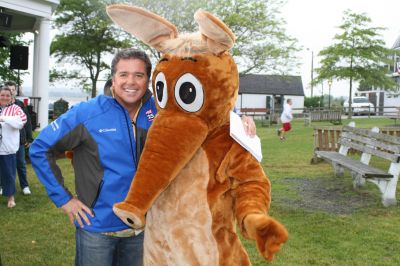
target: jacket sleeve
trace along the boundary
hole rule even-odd
[[[21,129],[22,128],[24,124],[23,121],[20,116],[1,116],[1,118],[0,120],[4,121],[4,123],[9,125],[13,128],[17,129]]]
[[[61,116],[43,129],[37,138],[33,142],[30,147],[30,158],[34,169],[39,179],[44,186],[49,196],[56,206],[60,207],[67,203],[72,197],[72,195],[64,184],[64,178],[62,173],[56,162],[58,156],[68,150],[72,150],[80,144],[79,136],[68,134],[80,124],[79,109],[76,107]]]

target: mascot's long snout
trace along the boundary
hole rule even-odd
[[[148,134],[148,138],[140,160],[141,162],[130,188],[130,191],[124,202],[115,204],[113,210],[128,226],[135,228],[140,228],[144,226],[145,222],[144,216],[160,193],[165,189],[181,170],[190,160],[203,143],[207,136],[208,132],[208,127],[206,123],[198,117],[189,115],[183,116],[181,112],[177,115],[160,112],[157,116]]]

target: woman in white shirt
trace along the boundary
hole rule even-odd
[[[12,209],[16,205],[14,196],[16,191],[15,185],[16,171],[16,153],[19,147],[19,130],[23,127],[27,120],[27,117],[20,107],[12,103],[12,94],[11,89],[5,86],[0,88],[0,174],[3,193],[8,199],[7,206]]]

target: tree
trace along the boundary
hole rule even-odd
[[[199,0],[195,1],[181,0],[167,0],[163,1],[147,0],[136,0],[133,4],[143,7],[164,17],[176,25],[180,32],[192,32],[198,30],[193,18],[195,11],[200,8],[210,11],[222,19],[233,31],[237,37],[237,42],[232,51],[241,72],[283,73],[288,72],[298,66],[294,53],[299,50],[295,45],[296,40],[286,35],[282,27],[284,21],[278,18],[279,9],[282,5],[283,0],[269,0],[265,1],[253,0]],[[160,56],[155,50],[145,45],[135,38],[120,30],[118,26],[114,25],[105,13],[105,6],[116,1],[108,0],[61,0],[55,14],[55,26],[59,31],[51,45],[51,52],[57,59],[59,63],[67,63],[63,71],[60,71],[62,64],[57,64],[57,71],[53,71],[51,75],[52,80],[62,79],[66,80],[77,79],[84,88],[88,88],[88,81],[91,81],[92,98],[96,95],[96,85],[100,72],[109,69],[109,65],[102,60],[106,54],[111,53],[114,49],[133,46],[140,47],[152,56],[152,61],[155,62]],[[85,68],[87,72],[71,67],[77,64]]]
[[[315,96],[311,97],[305,97],[304,100],[304,107],[309,108],[316,108],[321,107],[321,96]]]
[[[360,91],[366,91],[371,90],[373,89],[371,85],[369,84],[368,83],[368,82],[364,80],[360,80],[359,85],[357,90]]]
[[[108,2],[105,0],[61,0],[55,14],[54,26],[58,31],[51,45],[51,54],[57,58],[58,65],[57,70],[53,70],[51,75],[52,81],[57,80],[65,80],[76,79],[83,88],[90,91],[92,97],[96,97],[96,85],[102,71],[110,69],[109,64],[105,63],[105,58],[119,48],[130,47],[130,39],[115,26],[106,14],[105,7]],[[63,63],[67,63],[63,70],[60,66]],[[80,65],[79,69],[73,68],[74,65]],[[86,71],[81,71],[83,67]]]
[[[250,73],[287,73],[298,66],[298,62],[294,54],[299,50],[296,46],[297,40],[288,36],[282,26],[286,23],[279,16],[280,13],[279,8],[285,3],[280,0],[268,0],[264,1],[254,0],[198,0],[194,1],[182,0],[166,0],[162,1],[150,0],[137,0],[131,2],[138,6],[143,7],[165,18],[174,24],[180,32],[190,32],[197,31],[197,26],[193,18],[195,11],[200,8],[209,11],[217,16],[232,29],[237,38],[236,43],[232,51],[238,65],[241,74]],[[136,40],[134,40],[137,44],[157,57],[160,55],[155,51]]]
[[[359,14],[353,13],[349,10],[344,11],[343,23],[339,27],[343,32],[334,36],[334,44],[322,50],[319,54],[322,58],[320,67],[316,69],[317,77],[313,82],[314,84],[329,79],[335,78],[339,80],[345,79],[349,79],[349,119],[352,115],[351,102],[353,81],[362,81],[364,87],[367,83],[368,86],[381,87],[388,89],[395,87],[394,81],[389,77],[387,66],[390,62],[390,55],[392,51],[384,47],[384,42],[379,32],[385,28],[378,27],[370,27],[371,19],[364,14]]]
[[[18,79],[18,70],[10,69],[10,46],[17,45],[27,46],[29,44],[22,39],[23,35],[22,33],[8,33],[2,32],[0,38],[1,38],[0,55],[0,80],[6,81],[8,80],[12,80],[20,83],[22,79]],[[19,73],[20,76],[28,73],[27,71],[23,71]]]

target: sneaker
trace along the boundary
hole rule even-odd
[[[26,195],[30,195],[31,193],[30,189],[28,188],[30,187],[24,187],[22,191],[23,194]]]
[[[282,141],[285,141],[287,139],[284,137],[280,137],[281,142]]]

